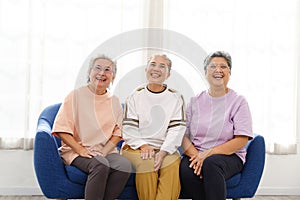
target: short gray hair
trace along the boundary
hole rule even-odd
[[[169,71],[170,71],[172,66],[172,62],[170,58],[168,57],[166,56],[168,55],[162,54],[155,54],[153,55],[148,59],[147,64],[148,65],[152,58],[159,56],[157,57],[162,57],[166,60],[167,60],[169,64],[168,65]]]
[[[205,58],[204,63],[204,69],[206,73],[207,67],[213,58],[217,57],[221,57],[225,59],[227,63],[230,70],[231,72],[232,64],[232,60],[230,54],[224,51],[218,51],[214,52],[210,54]]]
[[[117,70],[117,65],[116,61],[114,61],[109,57],[103,54],[99,55],[95,56],[97,57],[92,57],[90,60],[88,69],[87,74],[87,83],[91,82],[90,81],[90,80],[89,76],[92,69],[94,65],[97,60],[102,59],[110,61],[112,64],[114,77],[116,76]]]

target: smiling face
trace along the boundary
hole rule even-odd
[[[110,60],[100,58],[100,59],[95,60],[93,65],[90,70],[89,77],[89,83],[93,88],[98,89],[106,90],[114,79],[114,75],[115,71],[113,64]]]
[[[153,56],[149,61],[147,66],[145,70],[146,72],[146,76],[149,83],[149,84],[162,85],[163,85],[164,81],[170,76],[170,71],[169,66],[170,64],[168,60],[163,56]]]
[[[229,81],[230,75],[230,70],[227,62],[225,58],[221,57],[213,57],[207,67],[206,74],[206,78],[211,88],[216,88],[214,89],[220,88],[225,90],[227,89],[227,85]]]

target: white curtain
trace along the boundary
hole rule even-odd
[[[110,1],[100,0],[0,0],[0,90],[1,94],[0,105],[0,148],[18,148],[31,149],[38,116],[43,108],[54,103],[61,102],[68,92],[74,88],[77,75],[86,58],[97,46],[114,36],[127,31],[148,27],[163,28],[177,32],[194,41],[208,53],[218,50],[228,51],[232,55],[233,61],[232,76],[230,82],[230,87],[242,94],[248,99],[253,118],[254,132],[264,136],[268,145],[268,152],[280,154],[295,153],[297,138],[296,130],[297,110],[299,106],[297,99],[297,67],[299,63],[299,53],[297,48],[299,31],[299,4],[297,0],[212,0],[208,1],[190,0],[116,0]],[[184,75],[189,82],[197,83],[191,85],[193,92],[198,93],[203,87],[202,78],[188,75]],[[124,66],[140,66],[145,63],[143,59],[140,64],[133,65],[134,59],[128,59],[124,56],[118,64]],[[182,59],[177,56],[171,55],[176,69],[176,63],[183,63]],[[187,70],[179,69],[180,75],[193,71],[187,68]],[[146,57],[147,53],[138,56]],[[120,80],[122,73],[117,75]],[[123,75],[127,73],[126,69]]]
[[[201,1],[193,0],[189,1],[175,0],[169,0],[165,2],[165,27],[172,30],[180,32],[191,38],[204,48],[209,53],[218,50],[223,50],[228,52],[232,55],[233,63],[231,79],[229,83],[232,88],[245,96],[249,102],[253,117],[254,132],[265,137],[267,145],[267,149],[268,153],[281,154],[296,153],[297,134],[296,133],[296,125],[297,105],[299,108],[299,99],[297,102],[297,71],[299,53],[297,47],[299,43],[299,4],[297,0],[286,1],[282,0],[221,0]]]
[[[12,149],[19,148],[30,149],[32,147],[38,116],[43,108],[52,104],[60,102],[74,88],[77,75],[87,56],[99,45],[113,36],[125,31],[142,27],[144,6],[143,1],[135,0],[126,1],[120,0],[109,1],[103,0],[0,0],[0,90],[1,94],[0,105],[0,148]]]

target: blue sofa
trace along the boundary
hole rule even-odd
[[[54,199],[84,199],[84,191],[87,175],[83,172],[75,167],[66,165],[63,163],[57,148],[61,145],[60,139],[51,135],[52,126],[58,110],[61,104],[59,103],[50,106],[44,109],[41,113],[38,120],[34,146],[34,166],[36,177],[42,192],[47,198]],[[248,143],[247,150],[247,161],[241,173],[238,174],[226,181],[227,187],[227,198],[237,199],[242,198],[250,198],[254,196],[260,181],[263,172],[265,159],[265,147],[264,138],[257,134],[254,139]],[[138,199],[135,187],[135,175],[133,172],[121,194],[120,194],[119,199],[129,199],[133,200]],[[181,199],[189,198],[191,197],[181,195]]]

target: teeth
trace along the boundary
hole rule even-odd
[[[101,81],[105,81],[107,80],[100,77],[96,77],[96,80]]]
[[[161,75],[157,74],[151,73],[153,74],[150,75],[154,78],[157,78]]]
[[[223,78],[223,76],[219,75],[215,75],[214,78]]]

